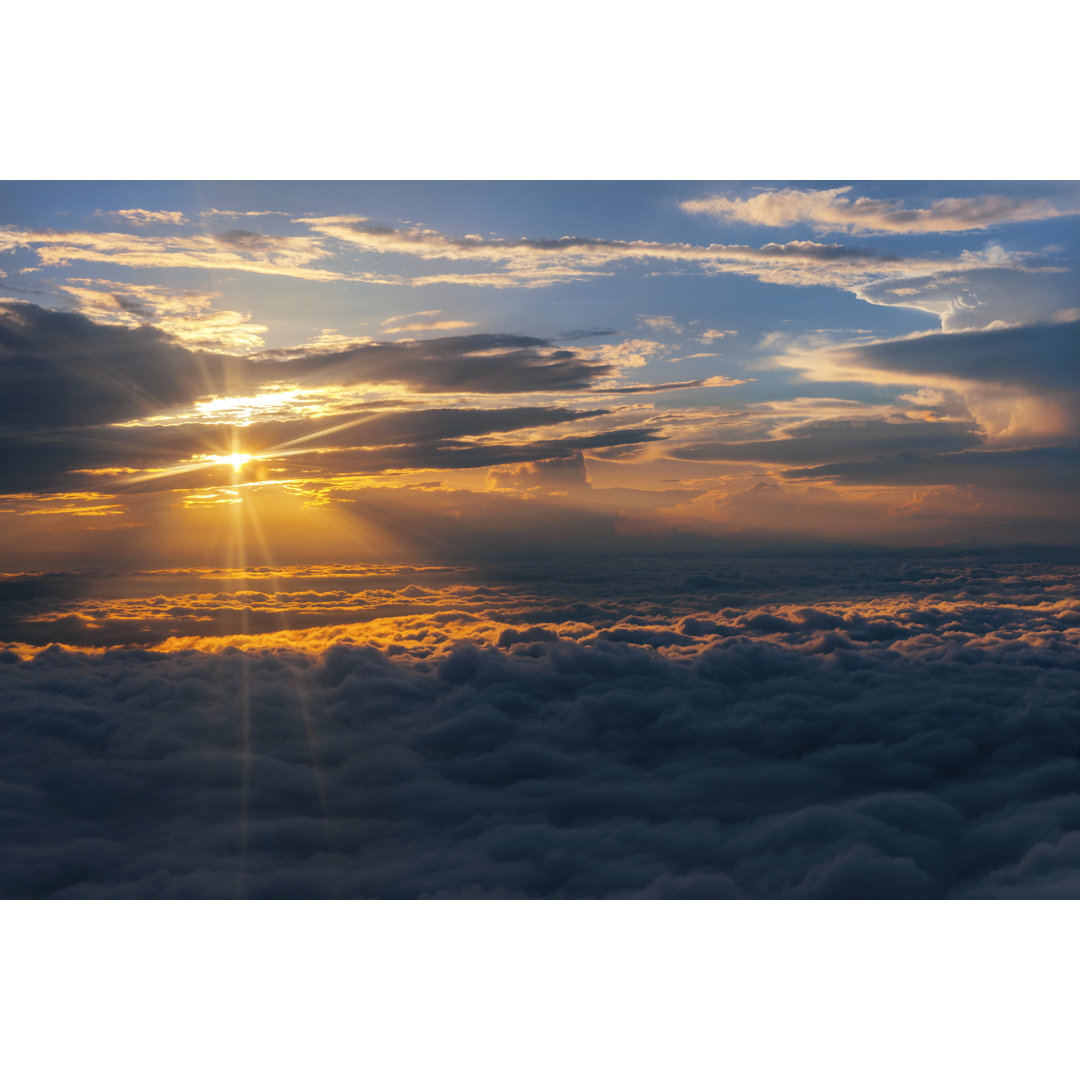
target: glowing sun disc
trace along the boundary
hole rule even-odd
[[[235,470],[239,470],[243,465],[252,460],[252,455],[241,453],[235,453],[230,455],[212,455],[212,460],[217,463],[229,465]]]

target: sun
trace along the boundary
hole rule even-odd
[[[223,464],[230,465],[235,471],[239,471],[243,465],[252,460],[252,455],[243,453],[234,453],[230,455],[211,455],[211,460],[219,464]]]

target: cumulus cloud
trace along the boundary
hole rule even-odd
[[[604,362],[619,368],[633,368],[645,366],[650,360],[663,357],[670,347],[654,340],[644,339],[628,339],[621,342],[589,347],[591,355]]]
[[[175,640],[160,648],[78,652],[55,647],[4,651],[6,721],[0,735],[5,814],[0,886],[5,897],[232,897],[1075,898],[1080,896],[1080,807],[1074,700],[1080,688],[1080,615],[1075,600],[1075,565],[910,557],[872,559],[636,561],[504,566],[485,582],[416,577],[411,602],[433,604],[426,612],[260,637]],[[765,606],[746,601],[756,590],[786,595]]]
[[[851,186],[820,190],[787,188],[767,191],[744,198],[721,195],[710,195],[683,201],[680,205],[686,212],[754,225],[778,228],[807,222],[819,233],[875,233],[914,234],[964,232],[1010,223],[1043,220],[1080,213],[1080,206],[1068,203],[1060,204],[1049,199],[996,195],[939,199],[927,207],[910,209],[895,201],[850,196]]]

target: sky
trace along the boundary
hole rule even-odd
[[[1077,522],[1080,185],[1069,182],[6,182],[0,185],[0,663],[7,721],[0,731],[4,832],[0,894],[10,898],[898,899],[1080,897],[1080,782],[1075,707],[1080,691]]]
[[[0,359],[5,569],[222,563],[243,519],[246,563],[449,558],[528,550],[667,550],[704,544],[853,544],[1064,543],[1075,530],[1078,403],[1073,375],[1080,311],[1076,266],[1080,188],[1072,183],[791,182],[7,183],[0,186]]]

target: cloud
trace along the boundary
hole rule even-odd
[[[738,331],[732,330],[706,329],[698,339],[704,344],[708,344],[715,340],[737,335]]]
[[[956,485],[975,484],[993,488],[1008,488],[1056,493],[1073,490],[1080,479],[1080,451],[1072,447],[1039,447],[1035,448],[998,450],[989,449],[962,451],[953,453],[910,450],[881,460],[843,461],[787,471],[784,475],[794,479],[828,479],[842,484],[937,485]],[[1058,511],[1075,520],[1080,514],[1059,506]]]
[[[828,381],[860,381],[882,386],[901,385],[958,393],[985,434],[999,441],[1020,442],[1074,437],[1080,426],[1080,400],[1074,376],[1075,358],[1080,352],[1080,321],[1057,322],[952,333],[919,334],[903,338],[814,349],[792,348],[775,358],[779,365],[802,371],[807,378]]]
[[[92,262],[136,268],[186,268],[216,271],[241,271],[322,281],[342,280],[344,275],[310,265],[329,256],[329,252],[317,241],[305,236],[273,236],[237,229],[221,233],[178,236],[138,236],[126,233],[46,230],[7,228],[0,231],[0,245],[31,247],[44,266],[65,266],[72,262]]]
[[[337,341],[289,350],[266,351],[242,358],[188,349],[162,331],[146,326],[103,325],[81,315],[52,311],[22,301],[0,302],[0,379],[7,388],[0,409],[0,422],[21,426],[84,426],[145,416],[213,394],[234,393],[289,383],[311,386],[383,383],[407,386],[418,391],[506,394],[587,389],[596,381],[615,373],[615,366],[568,349],[552,348],[542,339],[506,334],[480,334],[415,341],[352,343],[343,349]],[[155,292],[136,293],[133,304],[160,302],[182,306],[184,302]],[[190,302],[201,306],[205,298],[195,297]]]
[[[145,326],[132,327],[103,325],[77,314],[52,311],[24,302],[0,302],[0,425],[21,428],[33,427],[56,428],[79,427],[131,419],[225,389],[232,361],[227,357],[190,351],[158,329]]]
[[[184,215],[179,211],[155,211],[140,209],[122,209],[113,211],[94,211],[97,215],[109,217],[117,217],[137,226],[164,224],[180,225],[187,223]]]
[[[722,376],[714,376],[701,379],[653,384],[605,387],[595,387],[590,391],[590,395],[613,395],[658,393],[702,387],[718,387],[740,385],[755,380],[733,378]]]
[[[387,332],[397,334],[399,333],[462,329],[474,327],[479,324],[475,322],[456,320],[435,320],[437,321],[417,322],[388,328]]]
[[[597,379],[615,372],[612,364],[597,362],[566,349],[550,349],[542,339],[510,334],[474,334],[413,342],[375,343],[331,353],[311,353],[301,350],[264,354],[256,369],[266,372],[266,381],[287,376],[290,380],[351,383],[372,382],[399,384],[418,390],[486,393],[517,393],[586,389]]]
[[[237,354],[252,352],[264,347],[267,326],[251,322],[251,314],[228,310],[213,310],[213,304],[220,294],[213,292],[175,292],[161,286],[132,284],[98,279],[68,278],[58,287],[70,298],[78,312],[99,322],[130,326],[153,325],[187,345]]]
[[[73,470],[170,470],[162,475],[130,478],[180,488],[207,481],[218,467],[193,455],[227,455],[238,417],[245,426],[242,438],[249,453],[284,454],[279,478],[336,468],[375,469],[479,467],[556,456],[595,446],[613,446],[656,439],[653,429],[576,433],[568,443],[550,437],[551,425],[602,416],[603,412],[529,407],[501,409],[358,409],[347,388],[391,382],[419,393],[510,395],[537,392],[585,391],[617,369],[581,354],[518,335],[478,335],[407,342],[321,346],[245,358],[186,348],[174,338],[150,326],[110,325],[20,302],[0,304],[0,445],[8,462],[1,489],[14,493],[44,487],[56,492],[77,488]],[[287,415],[274,406],[275,395],[301,399],[304,394],[323,394],[332,411],[315,419],[259,420]],[[494,433],[530,429],[536,444],[482,445],[469,440]],[[216,398],[235,405],[224,417],[192,403]],[[133,299],[178,307],[176,299],[150,292]],[[263,409],[257,392],[276,387]],[[173,468],[186,462],[187,480]]]
[[[856,292],[859,298],[878,305],[906,307],[927,312],[941,319],[942,330],[949,332],[1052,321],[1056,318],[1080,318],[1073,310],[1080,301],[1080,278],[1074,268],[1050,266],[1039,268],[988,268],[874,282],[858,288]]]
[[[523,465],[493,469],[488,473],[487,486],[492,489],[510,489],[530,491],[550,492],[590,488],[583,455],[580,451],[568,457],[530,462]]]
[[[654,331],[666,331],[678,334],[683,333],[682,329],[676,322],[672,316],[662,315],[639,315],[635,317],[639,324],[645,326]]]
[[[918,377],[940,374],[964,380],[1017,385],[1042,389],[1062,389],[1073,385],[1076,357],[1080,351],[1080,321],[1054,323],[958,333],[929,334],[852,346],[837,351],[839,356],[855,365],[864,364],[875,371],[897,373]]]
[[[412,319],[434,317],[443,313],[440,309],[427,310],[414,312],[398,316],[392,316],[383,320],[380,325],[385,327],[397,322],[400,322]]]
[[[618,343],[608,343],[590,347],[590,355],[603,362],[618,368],[635,368],[644,366],[651,360],[663,357],[670,347],[660,342],[646,339],[628,339]]]
[[[290,460],[287,472],[290,476],[313,475],[319,477],[354,472],[376,475],[385,472],[405,470],[474,469],[519,462],[531,462],[575,457],[581,450],[635,446],[658,441],[662,438],[661,430],[649,427],[614,429],[559,438],[536,438],[517,443],[505,443],[490,441],[450,441],[390,445],[378,447],[353,447],[323,452],[313,459],[303,457]]]
[[[1080,896],[1080,804],[1074,707],[1080,664],[1074,566],[938,557],[852,559],[628,560],[494,567],[486,583],[415,576],[412,603],[434,603],[426,612],[262,637],[178,640],[161,651],[127,648],[95,653],[52,649],[4,653],[6,722],[0,732],[0,774],[6,795],[0,890],[8,898],[384,897],[929,898]],[[788,598],[766,607],[738,603],[755,582]],[[873,601],[839,596],[886,580],[893,591]]]
[[[213,208],[199,212],[201,217],[215,217],[213,216],[231,217],[291,216],[289,212],[283,211],[253,210],[239,211],[241,210],[224,210]]]
[[[712,195],[684,201],[679,206],[689,213],[707,215],[722,220],[771,227],[783,227],[808,222],[818,233],[881,234],[916,234],[962,232],[981,230],[1001,224],[1044,220],[1080,213],[1080,206],[1057,203],[1051,200],[997,195],[939,199],[926,208],[907,209],[900,202],[862,197],[847,197],[852,188],[848,186],[824,190],[784,189],[767,191],[746,198]]]
[[[884,277],[980,264],[979,257],[944,260],[933,258],[909,258],[868,248],[803,241],[767,244],[757,248],[745,245],[666,243],[578,237],[505,239],[475,236],[450,237],[429,228],[385,226],[357,215],[295,218],[322,237],[376,254],[407,255],[426,261],[438,260],[498,263],[503,269],[496,273],[447,272],[399,279],[415,285],[445,283],[485,285],[493,287],[540,287],[608,272],[600,268],[627,261],[646,260],[695,266],[704,273],[747,273],[766,281],[798,285],[831,285],[847,288]],[[641,316],[663,319],[667,316]]]
[[[784,425],[773,438],[744,441],[710,441],[678,446],[667,451],[671,457],[682,460],[774,462],[796,464],[820,463],[835,460],[842,454],[857,460],[878,458],[883,455],[916,451],[948,451],[961,450],[980,445],[984,439],[969,421],[917,421],[898,414],[890,418],[824,419]]]

